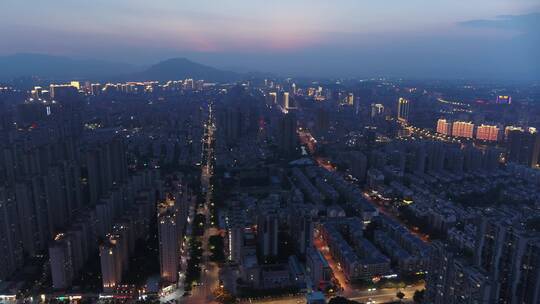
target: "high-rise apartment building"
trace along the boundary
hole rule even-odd
[[[374,117],[382,116],[384,113],[384,105],[380,104],[376,103],[378,104],[373,103],[372,105],[371,103],[371,118],[376,118]]]
[[[443,134],[448,136],[452,135],[452,124],[451,122],[446,120],[447,119],[439,119],[437,122],[437,127],[436,129],[437,133]]]
[[[159,245],[160,259],[161,278],[164,282],[171,283],[176,283],[178,280],[178,274],[180,258],[181,236],[179,225],[179,210],[174,197],[169,194],[167,198],[158,204],[158,210],[157,214],[158,220]]]
[[[268,92],[269,104],[273,105],[277,104],[277,93],[275,92],[270,92],[269,94]]]
[[[512,103],[512,99],[511,96],[505,95],[498,95],[496,99],[496,103],[499,104],[510,104]]]
[[[53,287],[55,289],[62,290],[70,287],[74,276],[73,261],[72,254],[73,256],[71,240],[67,234],[58,234],[49,247],[49,259],[50,263]]]
[[[511,129],[507,129],[507,141],[508,161],[522,164],[531,167],[536,167],[538,163],[540,151],[540,134],[534,129],[525,130],[518,128],[513,128]]]
[[[474,263],[488,274],[492,283],[496,288],[492,294],[492,303],[536,303],[540,302],[540,267],[540,255],[537,251],[540,247],[540,240],[532,233],[522,230],[511,222],[506,214],[495,217],[483,217],[478,227]]]
[[[429,262],[426,281],[426,302],[433,304],[462,303],[495,303],[491,301],[495,287],[489,279],[484,271],[468,263],[465,256],[459,250],[439,241],[435,241],[431,246]]]
[[[354,105],[354,94],[352,93],[348,93],[347,97],[346,101],[347,99],[347,105],[352,106]]]
[[[452,125],[452,136],[457,137],[469,138],[473,138],[474,134],[474,124],[470,122],[459,121],[455,121]]]
[[[297,129],[297,121],[295,113],[291,112],[283,114],[279,119],[278,131],[276,135],[278,138],[277,140],[279,149],[282,154],[289,155],[293,154],[297,147],[298,142]]]
[[[398,101],[398,105],[397,116],[398,120],[404,122],[408,122],[409,120],[410,102],[408,99],[404,98],[399,98]]]
[[[477,127],[476,135],[476,138],[480,140],[491,141],[498,141],[501,139],[502,135],[502,128],[496,125],[485,125],[483,124]]]
[[[14,196],[7,191],[8,190],[0,186],[0,250],[3,254],[3,258],[0,261],[0,281],[5,279],[14,272],[17,268],[21,266],[23,262],[23,255],[19,231],[19,226],[17,222],[17,208]]]
[[[283,99],[282,106],[285,111],[289,110],[290,106],[290,103],[289,92],[283,92]]]
[[[123,240],[117,236],[109,235],[99,247],[99,251],[101,264],[101,268],[103,287],[103,292],[111,292],[121,283],[122,277],[124,258],[122,250],[122,244]]]
[[[278,220],[277,215],[271,212],[266,213],[262,213],[257,216],[257,237],[259,245],[259,249],[262,257],[274,257],[278,255]]]
[[[100,137],[91,145],[86,153],[86,164],[88,175],[88,183],[90,195],[90,201],[95,204],[100,197],[107,193],[110,188],[123,182],[127,177],[127,164],[124,140],[119,137],[114,137],[102,140]]]

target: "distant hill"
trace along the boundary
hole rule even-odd
[[[0,56],[0,80],[6,80],[19,77],[36,76],[47,79],[61,80],[78,79],[101,79],[116,76],[134,73],[137,69],[136,67],[126,64],[96,60],[84,60],[72,59],[67,57],[37,54],[14,54],[16,55]]]
[[[225,71],[191,61],[185,58],[173,58],[158,63],[141,72],[132,74],[135,80],[156,80],[160,81],[171,80],[176,80],[188,78],[201,79],[208,81],[221,82],[227,82],[237,80],[241,77],[241,74],[229,71]]]
[[[162,61],[145,69],[139,68],[133,65],[97,60],[82,60],[65,57],[40,54],[14,54],[16,55],[0,56],[0,80],[11,80],[15,78],[34,76],[44,79],[62,81],[84,79],[103,81],[132,81],[155,80],[161,81],[172,80],[178,80],[187,78],[202,79],[207,81],[222,82],[234,81],[240,79],[242,74],[218,69],[191,61],[185,58],[175,58]]]

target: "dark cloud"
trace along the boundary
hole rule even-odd
[[[494,19],[483,19],[471,20],[458,23],[459,25],[467,27],[482,28],[498,29],[509,30],[515,30],[526,33],[533,32],[540,32],[540,12],[536,12],[538,13],[533,13],[521,15],[502,15],[498,16]]]

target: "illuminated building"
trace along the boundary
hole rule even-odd
[[[371,118],[374,118],[383,114],[384,112],[384,105],[380,104],[371,104]]]
[[[496,99],[496,103],[499,104],[511,104],[512,100],[511,96],[505,95],[498,95]]]
[[[452,136],[456,137],[473,138],[474,130],[474,124],[470,122],[456,121],[455,121],[452,126]]]
[[[184,89],[193,89],[194,87],[194,80],[192,79],[185,79],[184,82]]]
[[[450,136],[451,134],[452,129],[452,125],[451,122],[450,122],[445,119],[439,119],[437,122],[437,128],[436,132],[442,134]]]
[[[426,279],[426,292],[425,297],[427,303],[437,304],[454,303],[499,303],[491,300],[495,287],[493,284],[482,270],[472,266],[464,259],[462,254],[457,250],[439,241],[435,241],[432,245],[432,248],[429,252],[429,261],[428,271]]]
[[[347,104],[350,106],[354,105],[354,95],[353,93],[349,93],[347,97]]]
[[[123,256],[121,248],[121,243],[124,241],[120,237],[109,235],[105,241],[99,247],[103,287],[104,292],[110,292],[114,290],[120,283],[122,278],[123,264]]]
[[[480,140],[491,141],[497,141],[501,139],[501,133],[502,129],[498,126],[494,125],[483,125],[483,124],[477,127],[476,138]]]
[[[42,97],[43,91],[42,87],[38,86],[35,86],[31,91],[31,95],[33,99],[41,99]]]
[[[158,219],[159,246],[160,260],[161,278],[164,282],[175,283],[178,281],[178,267],[180,259],[181,237],[179,221],[179,211],[174,198],[170,194],[166,199],[158,204],[158,211],[157,215]]]
[[[506,126],[504,130],[504,135],[505,139],[508,139],[508,134],[509,136],[510,131],[523,131],[525,130],[521,127],[513,126]]]
[[[51,99],[59,101],[63,101],[67,99],[71,99],[78,96],[78,91],[77,87],[71,85],[58,85],[52,84],[51,83],[49,93],[50,91],[50,97]]]
[[[75,89],[80,90],[81,86],[79,81],[71,81],[70,84],[71,86],[77,88]]]
[[[398,103],[398,112],[397,119],[403,122],[408,122],[409,118],[410,101],[407,99],[403,98],[399,98]]]
[[[277,93],[275,92],[270,92],[269,94],[269,98],[270,104],[274,105],[277,104]]]
[[[290,92],[284,92],[283,95],[283,101],[282,106],[284,110],[288,110],[290,106],[289,93]]]
[[[97,83],[95,84],[91,84],[90,89],[91,94],[95,96],[100,95],[103,89],[103,86],[101,84]]]
[[[306,256],[306,273],[310,276],[311,280],[316,288],[324,288],[331,282],[332,276],[332,271],[327,261],[319,251],[313,247],[309,247],[307,251]]]
[[[511,225],[506,221],[506,214],[484,217],[479,221],[474,258],[475,265],[485,271],[497,289],[490,303],[539,303],[540,299],[540,257],[539,251],[540,243],[536,236]]]

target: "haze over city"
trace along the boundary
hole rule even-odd
[[[540,5],[537,0],[408,0],[262,1],[230,0],[162,0],[24,1],[4,0],[0,6],[0,259],[0,304],[206,304],[540,304]]]

